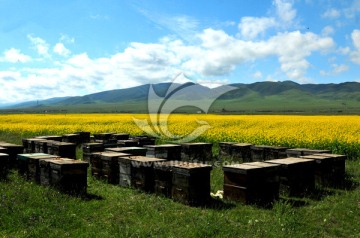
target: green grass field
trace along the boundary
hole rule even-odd
[[[0,237],[359,237],[360,231],[360,164],[359,160],[349,160],[346,164],[348,186],[338,189],[323,189],[308,197],[300,198],[283,197],[270,208],[264,208],[237,203],[217,201],[206,207],[192,207],[175,202],[170,199],[157,196],[153,194],[146,194],[135,190],[107,184],[88,176],[88,195],[84,197],[74,197],[62,194],[51,188],[41,186],[23,179],[13,170],[9,177],[9,181],[0,181]],[[211,175],[211,187],[212,193],[222,189],[223,175],[221,168],[214,168]],[[3,134],[0,139],[20,143],[19,135]]]

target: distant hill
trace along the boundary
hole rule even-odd
[[[360,83],[354,82],[349,82],[337,84],[300,84],[290,81],[282,82],[260,82],[249,84],[231,84],[235,89],[219,97],[211,107],[210,112],[219,113],[319,113],[327,113],[334,114],[353,113],[360,114]],[[33,112],[44,110],[48,111],[89,112],[116,112],[120,113],[124,112],[147,112],[147,101],[150,84],[124,89],[113,90],[75,97],[54,98],[46,100],[27,102],[11,106],[11,109],[16,111]],[[181,90],[169,97],[176,95],[176,100],[190,100],[188,101],[204,100],[210,95],[216,94],[216,92],[222,88],[211,89],[198,84],[188,83],[183,85],[167,83],[153,85],[155,93],[163,98],[170,87],[177,87]],[[198,109],[194,108],[185,107],[179,109],[178,112],[198,112]]]

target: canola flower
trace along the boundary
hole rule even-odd
[[[182,135],[191,133],[199,126],[197,121],[206,121],[211,127],[198,137],[195,141],[218,142],[224,141],[245,142],[261,145],[274,145],[292,147],[290,148],[300,147],[322,149],[330,149],[334,153],[340,153],[345,154],[352,158],[358,158],[360,155],[360,121],[358,116],[305,116],[261,115],[237,115],[171,114],[168,121],[159,121],[157,125],[161,127],[166,125],[171,133],[175,135]],[[111,132],[119,132],[128,133],[132,135],[139,135],[144,133],[133,121],[134,116],[138,119],[148,119],[148,114],[71,114],[63,115],[37,114],[27,115],[0,115],[0,132],[13,133],[19,134],[23,137],[29,137],[39,135],[59,135],[81,131],[88,131],[92,133]],[[169,138],[162,138],[165,140]]]

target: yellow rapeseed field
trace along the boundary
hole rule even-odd
[[[202,114],[194,115],[184,115],[174,114],[169,116],[169,121],[162,118],[155,121],[153,125],[168,126],[168,131],[175,135],[182,135],[189,134],[197,128],[206,124],[206,131],[195,140],[214,142],[226,141],[247,142],[255,144],[278,145],[292,147],[302,147],[324,149],[330,149],[335,153],[345,153],[350,157],[358,157],[360,154],[360,118],[357,116],[309,116],[251,115],[206,115]],[[53,134],[58,135],[80,131],[88,131],[92,133],[107,132],[123,132],[135,135],[143,134],[143,132],[136,124],[133,119],[148,119],[149,115],[143,114],[78,114],[56,115],[43,114],[31,115],[0,115],[0,132],[8,132],[20,134],[24,137],[28,137],[38,135],[48,135]]]

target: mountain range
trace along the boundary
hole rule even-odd
[[[233,90],[221,95],[222,87],[212,89],[198,84],[189,83],[181,85],[179,84],[163,83],[152,85],[155,92],[159,99],[164,101],[162,97],[169,98],[175,101],[202,101],[220,96],[212,105],[209,111],[211,113],[333,113],[360,113],[360,83],[354,82],[348,82],[337,84],[300,84],[290,81],[282,82],[260,82],[249,84],[230,84]],[[1,111],[22,112],[60,111],[75,112],[116,112],[120,113],[133,112],[139,112],[143,113],[147,112],[147,107],[150,85],[146,84],[140,86],[124,89],[111,90],[83,96],[54,98],[43,100],[27,102],[4,107]],[[179,112],[199,112],[199,108],[183,107],[176,110]]]

